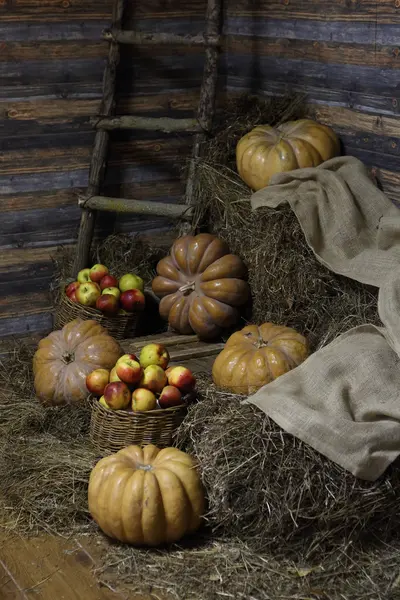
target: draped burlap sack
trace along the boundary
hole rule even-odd
[[[253,194],[250,202],[254,210],[261,206],[274,207],[288,203],[296,215],[308,243],[318,260],[334,272],[379,288],[378,311],[384,327],[380,328],[367,324],[352,329],[309,357],[302,365],[259,390],[245,401],[256,405],[280,426],[359,478],[375,481],[400,453],[400,210],[376,187],[363,164],[355,157],[340,157],[328,161],[316,168],[298,170],[274,176],[269,186]]]

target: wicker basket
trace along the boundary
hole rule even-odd
[[[90,439],[95,448],[103,455],[116,452],[129,445],[139,445],[154,444],[160,448],[172,446],[173,441],[173,435],[183,420],[187,412],[187,404],[174,407],[143,412],[115,411],[105,408],[96,398],[91,396],[89,400],[91,407]]]
[[[117,315],[114,317],[107,317],[98,310],[71,301],[65,293],[64,288],[60,289],[60,299],[55,312],[55,328],[60,329],[73,319],[80,318],[84,320],[93,319],[106,328],[110,335],[118,340],[135,337],[138,324],[141,313],[134,313],[127,315]]]

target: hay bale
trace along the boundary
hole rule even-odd
[[[399,530],[400,476],[399,461],[391,466],[380,480],[373,483],[359,480],[300,440],[284,431],[256,407],[241,403],[244,397],[217,391],[206,376],[198,379],[201,400],[191,408],[179,431],[178,445],[196,456],[200,463],[203,481],[207,491],[208,505],[207,521],[214,534],[229,538],[238,537],[256,552],[275,551],[284,552],[286,557],[295,556],[314,560],[320,553],[349,542],[354,544],[362,542],[364,533],[368,538],[376,534],[380,540],[390,540]]]

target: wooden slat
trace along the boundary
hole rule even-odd
[[[135,31],[123,30],[118,30],[108,29],[103,32],[103,38],[109,41],[112,40],[122,44],[147,45],[151,46],[164,44],[169,45],[200,46],[217,46],[220,42],[218,37],[207,37],[202,34],[196,35],[179,35],[171,33],[156,33]]]
[[[79,59],[83,57],[88,58],[105,58],[107,54],[107,48],[104,42],[89,40],[90,41],[83,40],[77,41],[73,40],[61,41],[53,41],[27,42],[23,41],[13,42],[5,42],[1,44],[0,62],[43,60],[48,60]]]
[[[315,61],[323,63],[343,64],[396,69],[400,68],[400,54],[398,45],[356,44],[337,42],[327,42],[316,40],[312,40],[280,38],[259,38],[239,36],[230,36],[224,39],[223,50],[232,54],[271,57]]]
[[[89,145],[83,146],[78,145],[80,137],[78,132],[75,136],[67,135],[58,137],[58,145],[54,139],[54,146],[41,148],[37,145],[32,148],[27,144],[19,150],[12,150],[9,146],[6,153],[0,155],[0,175],[7,174],[40,173],[72,170],[87,169],[90,163],[91,149]],[[167,165],[184,159],[191,147],[191,137],[186,138],[142,140],[116,143],[111,148],[109,166],[133,165],[152,164],[157,167],[154,163],[155,157],[162,164]]]
[[[200,129],[197,119],[175,119],[167,117],[158,118],[152,117],[143,117],[137,116],[126,115],[122,116],[109,118],[94,118],[92,121],[93,125],[98,129],[109,131],[120,129],[135,129],[151,131],[160,131],[165,133],[178,132],[198,132]]]
[[[322,123],[338,128],[348,129],[354,132],[360,132],[373,133],[379,136],[383,136],[387,137],[391,136],[400,138],[400,118],[386,116],[378,114],[367,114],[360,111],[352,110],[340,107],[310,104],[308,107],[308,112],[310,116],[318,120]]]
[[[181,218],[190,219],[192,212],[190,208],[184,205],[158,202],[151,200],[147,202],[143,200],[139,200],[120,198],[114,198],[102,196],[94,196],[87,199],[83,199],[81,205],[86,208],[93,210],[122,213],[154,215],[169,217],[176,219]]]

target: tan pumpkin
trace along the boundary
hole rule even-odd
[[[193,532],[199,528],[205,507],[204,490],[193,460],[189,455],[179,449],[170,447],[161,450],[152,444],[142,447],[131,445],[114,454],[101,459],[92,470],[89,481],[88,494],[88,502],[90,514],[105,534],[122,542],[143,546],[157,546],[178,541],[185,535]]]
[[[309,119],[302,119],[295,121],[290,121],[276,127],[265,125],[257,126],[239,140],[236,149],[236,159],[238,173],[245,183],[253,190],[258,190],[268,185],[271,178],[274,174],[294,170],[300,168],[315,167],[340,153],[340,142],[334,131],[329,127]]]
[[[118,359],[123,353],[118,343],[110,336],[105,328],[93,320],[87,320],[75,319],[59,330],[53,332],[39,342],[38,348],[33,359],[34,386],[37,397],[43,404],[57,405],[81,402],[88,396],[85,380],[87,375],[92,371],[98,368],[112,369]]]
[[[213,339],[225,328],[232,326],[239,318],[238,307],[246,303],[249,297],[249,287],[247,282],[243,280],[246,274],[246,267],[239,257],[230,253],[227,244],[214,235],[203,233],[195,236],[187,235],[176,240],[171,248],[170,255],[162,259],[157,266],[157,274],[152,283],[153,292],[161,298],[159,309],[161,317],[168,321],[171,327],[178,332],[184,334],[196,333],[201,339]]]
[[[232,334],[227,341],[224,348],[214,362],[212,370],[213,381],[218,387],[234,393],[247,395],[255,392],[261,387],[294,368],[304,361],[308,355],[308,344],[306,338],[291,328],[270,323],[265,323],[260,326],[254,325],[248,325],[241,330]]]

